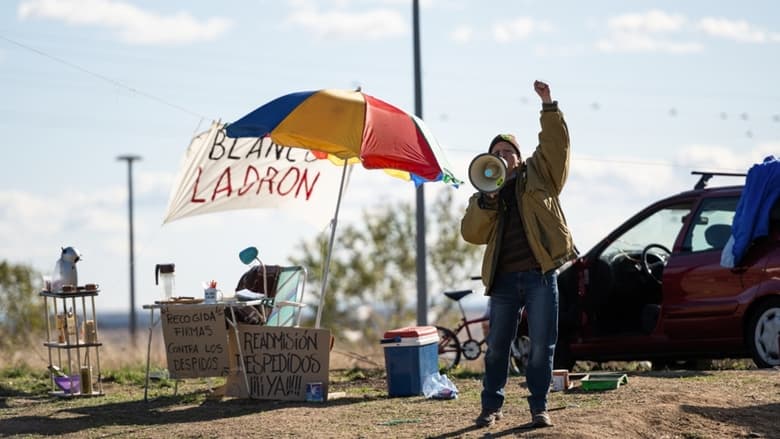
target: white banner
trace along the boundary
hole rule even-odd
[[[277,145],[269,137],[259,138],[228,138],[225,133],[225,124],[214,122],[209,130],[195,136],[191,142],[175,184],[163,224],[189,216],[234,209],[283,207],[310,213],[335,208],[341,170],[327,159],[319,160],[308,150]]]

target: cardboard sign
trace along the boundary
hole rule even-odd
[[[330,330],[324,329],[263,326],[238,324],[239,336],[249,388],[247,390],[242,374],[235,371],[229,375],[226,390],[227,396],[246,397],[257,399],[290,400],[305,401],[306,397],[307,384],[321,384],[322,398],[326,400],[329,374]],[[238,364],[238,354],[231,331],[231,365]]]
[[[206,306],[200,305],[168,305],[161,308],[161,316],[167,361],[169,373],[172,378],[185,378],[227,376],[229,372],[229,360],[227,342],[227,333],[224,313],[226,308],[221,305]]]

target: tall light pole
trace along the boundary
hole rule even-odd
[[[129,155],[123,155],[116,158],[120,161],[127,161],[128,171],[128,208],[129,230],[129,267],[130,289],[130,316],[129,327],[132,343],[136,344],[136,327],[135,302],[134,247],[134,234],[133,211],[133,193],[132,166],[134,161],[141,160],[141,156]]]
[[[417,325],[427,325],[427,284],[426,261],[425,218],[424,184],[416,187],[416,263],[417,285]],[[415,115],[422,120],[422,104],[421,65],[419,27],[419,0],[413,0],[413,30],[414,64],[415,110]]]

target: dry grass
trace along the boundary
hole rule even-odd
[[[100,332],[100,340],[102,344],[99,354],[102,369],[113,369],[143,365],[145,367],[148,346],[151,367],[165,367],[166,363],[165,352],[161,329],[157,326],[152,335],[152,341],[150,345],[148,328],[138,330],[134,338],[125,330],[104,330]],[[337,340],[330,357],[331,369],[372,368],[384,368],[384,354],[379,344],[350,343]],[[30,336],[28,342],[7,347],[0,352],[0,369],[22,365],[35,369],[45,370],[49,363],[47,348],[43,344],[43,340],[39,337]],[[52,349],[52,354],[56,356],[56,351]]]
[[[549,397],[555,427],[529,431],[525,379],[513,376],[507,386],[506,419],[492,428],[476,429],[472,421],[480,409],[480,361],[470,362],[450,376],[460,392],[458,400],[440,401],[416,397],[388,398],[383,353],[378,344],[353,345],[337,342],[331,356],[330,391],[344,396],[321,403],[286,402],[212,398],[208,387],[220,380],[191,379],[180,382],[177,396],[173,394],[172,383],[164,380],[152,384],[149,403],[143,401],[142,369],[146,361],[147,333],[138,334],[133,343],[125,332],[102,332],[101,367],[108,371],[104,397],[63,400],[46,397],[45,370],[49,358],[39,339],[0,354],[0,371],[14,365],[27,364],[28,368],[18,368],[3,376],[0,388],[0,436],[47,437],[134,437],[153,438],[184,437],[412,438],[543,437],[555,438],[652,437],[685,438],[728,437],[777,437],[776,419],[780,409],[780,372],[769,370],[630,372],[628,384],[610,392],[588,392],[578,386],[567,392],[554,392]],[[165,367],[161,333],[156,332],[151,347],[152,366]],[[132,367],[128,381],[111,369]],[[39,384],[25,384],[25,373]],[[627,364],[611,364],[617,369]]]

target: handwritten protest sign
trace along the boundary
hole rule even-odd
[[[249,386],[248,392],[240,374],[231,374],[228,378],[226,392],[228,396],[247,397],[258,399],[289,400],[305,401],[307,384],[321,383],[323,397],[327,398],[327,389],[329,373],[330,331],[325,329],[261,326],[239,324],[239,340],[244,358],[244,365]],[[238,356],[232,347],[231,365],[237,364]]]
[[[229,360],[227,344],[227,334],[224,315],[225,307],[220,305],[208,306],[169,305],[162,307],[161,312],[162,325],[169,373],[172,378],[183,378],[227,376],[229,372]]]
[[[283,207],[292,212],[306,212],[330,210],[334,202],[339,182],[339,169],[327,160],[317,159],[311,151],[299,148],[291,148],[273,143],[269,137],[259,138],[228,138],[225,132],[225,124],[214,122],[208,131],[202,132],[193,138],[187,151],[172,192],[164,223],[189,216],[234,209]]]

